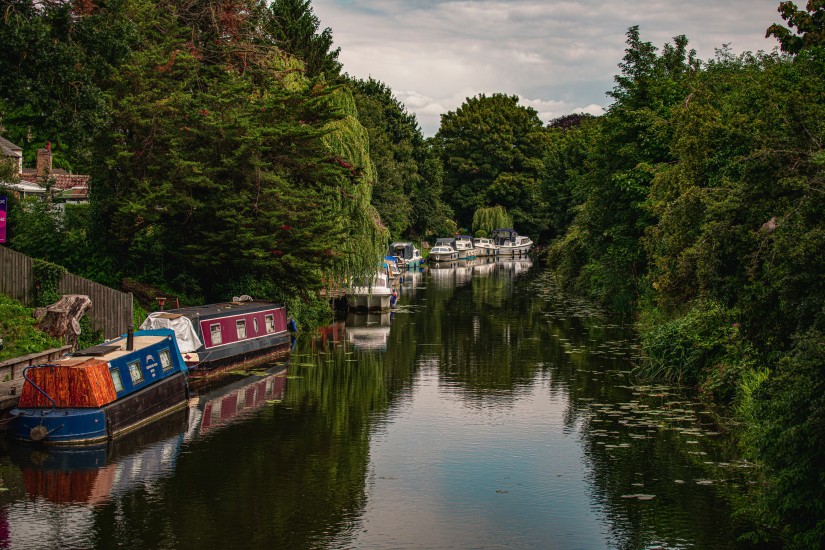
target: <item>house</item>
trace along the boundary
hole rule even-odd
[[[62,169],[52,167],[52,155],[50,143],[47,142],[46,147],[37,151],[37,163],[35,168],[23,168],[23,149],[0,136],[0,154],[5,157],[15,159],[18,168],[19,182],[6,182],[2,185],[17,192],[20,198],[32,195],[43,195],[46,191],[46,183],[50,184],[56,198],[65,202],[74,203],[88,202],[89,184],[91,177],[87,175],[72,174]]]
[[[12,143],[1,136],[0,137],[0,154],[4,157],[13,159],[17,165],[17,172],[22,174],[23,166],[23,152],[22,148]]]

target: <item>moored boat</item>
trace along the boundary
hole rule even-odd
[[[465,235],[460,235],[455,238],[455,248],[459,255],[459,259],[474,259],[477,255],[477,250],[472,237]]]
[[[179,350],[174,332],[168,329],[141,330],[78,352],[49,364],[28,367],[23,371],[24,383],[17,408],[11,410],[10,434],[17,439],[51,445],[85,445],[101,443],[145,425],[186,406],[188,395],[187,368]]]
[[[286,307],[282,304],[268,301],[256,301],[247,296],[242,296],[234,301],[174,309],[150,314],[140,328],[172,328],[175,332],[185,361],[196,375],[219,367],[235,365],[263,355],[282,354],[288,351],[291,338],[289,326],[294,330],[294,325],[287,317]]]
[[[458,259],[458,253],[455,249],[448,245],[438,245],[430,249],[429,258],[431,262],[441,262],[454,261]]]
[[[397,294],[393,289],[386,269],[377,272],[370,280],[354,280],[347,291],[348,308],[352,310],[388,310],[394,305]]]
[[[417,267],[423,264],[423,258],[419,250],[410,242],[394,242],[390,245],[389,254],[395,257],[400,267]]]
[[[476,252],[477,256],[484,257],[493,257],[498,255],[498,248],[493,240],[489,238],[476,238],[475,240]]]
[[[532,240],[526,236],[521,236],[513,229],[500,228],[493,231],[492,238],[498,249],[500,256],[514,256],[527,254],[532,246]]]

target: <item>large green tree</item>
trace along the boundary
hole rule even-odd
[[[369,188],[362,175],[369,165],[339,156],[327,140],[346,115],[336,107],[333,89],[303,81],[294,70],[300,63],[260,41],[255,5],[229,13],[219,20],[201,17],[210,5],[207,1],[197,9],[190,3],[175,11],[135,2],[143,22],[142,43],[112,80],[113,126],[106,139],[99,142],[100,183],[92,190],[111,243],[111,254],[121,258],[128,271],[164,280],[194,281],[210,299],[244,281],[254,281],[259,288],[279,288],[282,293],[315,291],[326,280],[371,267],[382,239],[369,209]]]
[[[466,100],[457,110],[442,115],[441,125],[436,137],[436,144],[444,166],[445,201],[454,209],[460,226],[469,227],[474,213],[479,207],[503,205],[513,217],[514,222],[522,232],[534,234],[539,232],[545,223],[539,188],[539,183],[548,142],[543,125],[534,109],[520,105],[518,97],[502,94],[480,95]]]
[[[683,102],[690,92],[690,78],[699,67],[693,52],[688,50],[685,36],[676,37],[673,44],[666,44],[660,54],[652,44],[641,40],[638,27],[631,27],[627,34],[627,48],[616,80],[617,86],[609,93],[615,100],[602,120],[587,133],[590,144],[583,172],[575,177],[580,201],[575,217],[565,235],[554,245],[554,258],[569,285],[626,312],[639,297],[638,285],[646,271],[647,260],[641,241],[647,227],[656,223],[646,203],[651,182],[655,174],[673,162],[670,145],[673,128],[669,122],[673,107]]]

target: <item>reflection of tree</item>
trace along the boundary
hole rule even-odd
[[[342,345],[306,356],[301,346],[296,350],[284,400],[244,422],[237,423],[209,438],[193,440],[178,459],[175,477],[163,485],[161,498],[140,490],[101,509],[96,518],[98,537],[97,546],[111,547],[128,540],[136,547],[202,548],[206,541],[222,541],[223,546],[306,548],[324,546],[359,515],[365,503],[365,484],[368,461],[371,415],[386,407],[386,393],[383,386],[384,364],[378,356],[355,356]]]
[[[545,363],[551,365],[551,386],[569,395],[566,423],[568,431],[579,430],[590,470],[592,499],[610,521],[611,545],[623,548],[640,548],[658,544],[671,545],[685,544],[699,548],[722,548],[736,540],[736,525],[730,521],[730,495],[741,490],[704,484],[722,476],[714,465],[735,454],[702,428],[689,397],[660,388],[640,388],[629,381],[633,346],[631,330],[592,306],[562,293],[549,273],[537,277],[534,286],[541,298],[544,321],[542,340],[547,341]],[[652,500],[640,500],[630,495],[653,495]],[[729,470],[725,476],[737,477]]]

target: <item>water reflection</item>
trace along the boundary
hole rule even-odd
[[[387,311],[383,312],[351,313],[347,314],[346,325],[346,333],[348,342],[353,345],[354,350],[358,351],[365,350],[378,350],[385,351],[387,348],[387,341],[390,333],[391,313]]]
[[[6,525],[8,547],[114,547],[189,548],[218,547],[359,548],[554,548],[733,547],[738,526],[730,518],[730,499],[743,495],[750,466],[738,460],[692,398],[674,389],[636,384],[631,375],[632,358],[637,351],[628,327],[601,311],[559,292],[552,276],[532,267],[529,260],[484,261],[446,263],[404,275],[398,309],[391,313],[351,315],[298,340],[287,365],[231,373],[225,378],[200,384],[183,421],[168,429],[150,430],[145,441],[107,453],[82,466],[39,456],[4,453],[0,473],[8,491],[0,492],[0,538]]]

